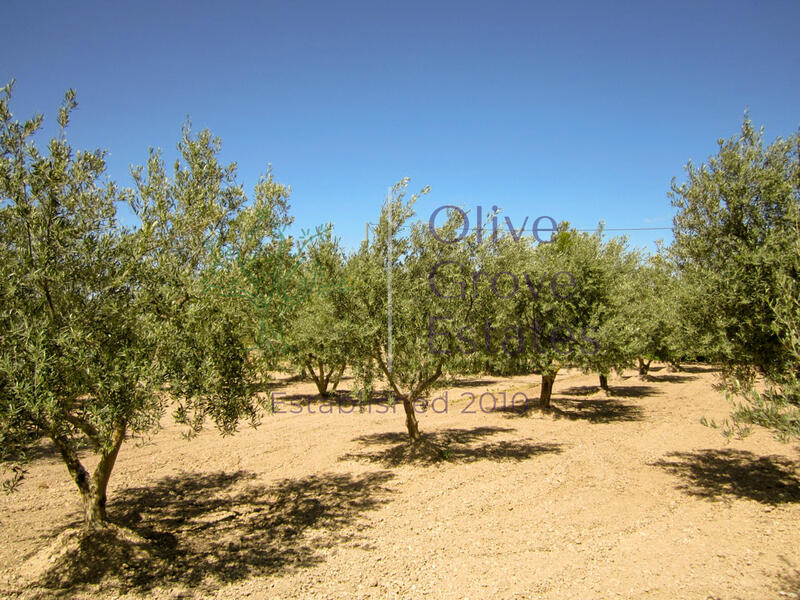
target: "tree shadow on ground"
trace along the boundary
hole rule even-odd
[[[684,480],[677,488],[691,495],[714,500],[737,498],[753,500],[765,504],[800,503],[800,480],[797,475],[798,464],[781,456],[758,456],[750,452],[730,449],[708,449],[692,452],[672,452],[652,465],[663,468]]]
[[[660,375],[655,375],[649,374],[645,377],[647,381],[669,383],[686,383],[697,379],[697,377],[693,375],[666,374]]]
[[[658,391],[653,386],[643,385],[611,385],[608,397],[633,398],[642,398],[644,397],[658,395]],[[587,396],[602,392],[604,391],[598,386],[586,385],[588,386],[573,386],[561,391],[562,394],[568,396]]]
[[[381,464],[388,467],[395,467],[405,463],[428,465],[444,461],[464,463],[486,460],[502,461],[507,460],[520,461],[545,453],[562,453],[562,445],[554,443],[537,443],[530,440],[503,440],[492,442],[476,443],[490,436],[517,431],[515,429],[491,426],[468,429],[452,428],[423,433],[423,438],[418,444],[410,445],[407,432],[387,432],[360,436],[352,440],[366,446],[389,446],[371,451],[345,454],[338,460],[353,460]]]
[[[781,561],[784,563],[785,567],[784,571],[778,574],[777,578],[779,590],[778,591],[782,596],[789,597],[800,598],[800,569],[796,568],[786,557],[780,556]]]
[[[464,388],[487,387],[498,383],[498,379],[465,379],[454,378],[446,380],[447,387],[460,389]]]
[[[338,390],[326,397],[316,393],[304,393],[282,394],[274,396],[273,408],[276,414],[284,413],[293,414],[299,414],[311,407],[318,407],[322,409],[313,411],[323,414],[332,414],[336,413],[347,414],[359,413],[363,407],[364,412],[369,412],[371,407],[381,407],[381,413],[402,411],[402,406],[399,402],[391,403],[391,399],[387,394],[373,395],[367,398],[351,395],[351,390]]]
[[[507,417],[526,417],[537,412],[542,414],[549,415],[556,419],[583,420],[593,423],[603,423],[641,421],[644,419],[644,412],[639,406],[623,403],[613,398],[593,399],[586,399],[552,396],[550,408],[543,409],[537,400],[531,399],[523,404],[512,405],[496,408],[495,412],[505,413]]]
[[[314,382],[313,378],[307,375],[295,374],[275,379],[270,379],[265,381],[261,381],[254,384],[254,388],[256,392],[261,392],[269,394],[276,392],[281,392],[292,388],[298,384],[308,384],[313,386]],[[339,385],[354,378],[352,376],[342,375],[339,380]]]
[[[687,364],[685,365],[681,365],[681,371],[694,374],[701,373],[706,373],[719,372],[720,368],[716,366],[712,365],[696,364]]]
[[[119,592],[146,592],[157,587],[183,586],[209,594],[226,584],[255,576],[314,565],[324,560],[327,549],[359,539],[365,512],[377,507],[391,491],[385,485],[394,475],[384,471],[355,476],[348,474],[322,474],[299,479],[287,479],[270,486],[255,483],[255,474],[239,470],[234,473],[189,474],[165,478],[151,486],[123,490],[115,494],[109,507],[109,513],[114,523],[133,533],[128,544],[112,531],[99,533],[81,541],[79,550],[60,557],[39,583],[48,589],[48,596],[71,596],[82,586],[102,583],[104,594],[116,587]]]

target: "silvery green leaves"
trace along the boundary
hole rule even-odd
[[[671,199],[678,212],[675,218],[675,240],[670,250],[680,268],[681,287],[691,291],[683,296],[682,308],[689,331],[706,359],[718,361],[725,366],[727,391],[738,400],[731,431],[745,432],[737,426],[750,422],[771,427],[780,435],[798,435],[797,382],[800,378],[800,360],[795,339],[799,332],[796,282],[800,279],[800,254],[798,216],[800,209],[800,133],[765,144],[763,131],[757,131],[746,115],[740,134],[718,142],[719,151],[698,168],[691,163],[686,166],[686,181],[679,184],[673,180]],[[767,389],[761,393],[754,387],[755,375],[763,376]]]
[[[197,432],[209,418],[223,433],[232,433],[243,418],[256,424],[264,406],[254,390],[257,377],[255,360],[246,343],[249,330],[238,306],[205,284],[218,274],[218,258],[231,248],[241,252],[258,243],[247,235],[249,224],[261,218],[260,234],[275,239],[275,231],[290,222],[287,212],[288,189],[274,182],[268,172],[255,189],[256,217],[236,179],[236,165],[219,163],[220,141],[205,130],[194,136],[186,124],[178,145],[179,158],[170,172],[159,151],[151,149],[146,167],[133,168],[135,189],[119,191],[113,183],[104,183],[104,152],[77,152],[67,142],[65,128],[76,105],[74,92],[69,92],[57,116],[61,130],[44,151],[37,148],[34,136],[42,122],[41,115],[20,124],[12,118],[9,84],[0,95],[0,245],[4,250],[0,269],[0,436],[16,458],[27,446],[46,435],[57,448],[82,495],[86,528],[100,527],[105,520],[106,488],[120,447],[129,435],[146,435],[158,428],[167,405],[173,405],[177,419]],[[115,213],[119,202],[129,202],[140,223],[128,229],[118,226]],[[77,451],[86,446],[97,455],[96,468],[88,473]],[[259,257],[270,261],[271,251],[286,259],[285,242],[265,248]],[[17,484],[21,471],[12,466],[10,486]]]
[[[345,288],[346,282],[327,277],[322,265],[313,259],[312,250],[323,240],[331,238],[332,226],[319,226],[312,232],[304,229],[298,238],[286,234],[286,229],[271,230],[265,226],[272,212],[265,206],[255,206],[252,216],[243,215],[243,221],[248,221],[241,243],[236,248],[231,244],[220,245],[211,251],[212,266],[204,275],[204,288],[207,294],[214,289],[224,297],[237,301],[244,314],[249,314],[254,326],[253,339],[257,348],[271,356],[282,356],[293,350],[286,333],[288,325],[300,308],[315,295],[320,295],[333,288]]]
[[[105,482],[128,424],[135,429],[144,423],[136,416],[158,408],[151,391],[142,387],[140,374],[151,366],[155,340],[151,334],[147,312],[141,307],[141,289],[128,267],[133,258],[129,235],[116,224],[116,202],[122,199],[114,185],[101,182],[105,167],[103,151],[77,152],[67,142],[64,130],[76,105],[74,92],[68,92],[57,117],[61,130],[42,153],[33,139],[43,121],[40,115],[23,123],[14,120],[9,105],[12,86],[5,86],[0,101],[0,218],[3,249],[0,324],[5,334],[0,339],[0,426],[4,438],[23,447],[46,434],[58,448],[86,503],[88,521],[101,516]],[[91,477],[77,458],[77,448],[85,444],[101,456],[99,467]]]

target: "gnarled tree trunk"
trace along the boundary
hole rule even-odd
[[[415,443],[419,441],[420,437],[420,432],[412,400],[407,397],[403,397],[402,401],[406,417],[406,425],[411,443]]]
[[[645,378],[647,375],[652,361],[650,360],[645,361],[643,358],[639,357],[638,360],[638,373],[641,378]]]
[[[383,359],[382,353],[379,350],[376,354],[377,363],[387,379],[396,398],[401,398],[406,416],[406,423],[411,445],[420,441],[421,435],[414,407],[414,400],[422,398],[436,381],[441,377],[442,371],[442,364],[438,363],[434,371],[430,376],[426,377],[423,372],[417,373],[416,382],[410,389],[408,395],[402,392],[394,375],[388,368],[387,363]]]
[[[329,397],[331,393],[335,392],[345,367],[345,365],[333,366],[326,373],[325,365],[321,360],[317,361],[319,373],[314,369],[311,359],[311,355],[305,365],[313,380],[318,390],[319,395],[323,397]]]
[[[84,528],[87,532],[104,527],[107,520],[106,506],[108,482],[121,446],[125,438],[126,430],[126,423],[120,423],[115,427],[112,437],[110,447],[100,452],[100,461],[91,476],[79,459],[73,443],[62,433],[53,432],[50,436],[60,453],[67,467],[70,474],[78,487],[82,502],[84,514]]]
[[[540,395],[540,403],[542,408],[547,409],[550,407],[550,403],[553,386],[556,375],[546,375],[542,374],[542,379]]]
[[[599,374],[599,380],[600,386],[604,391],[608,392],[609,390],[607,375],[603,373]]]
[[[336,392],[344,370],[346,366],[343,362],[338,368],[333,367],[331,372],[333,376],[329,375],[330,393]]]

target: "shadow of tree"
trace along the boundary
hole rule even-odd
[[[542,409],[537,400],[531,399],[526,404],[512,405],[496,408],[495,412],[505,413],[508,417],[523,417],[528,416],[534,412],[540,412],[551,416],[556,419],[584,420],[594,423],[602,423],[640,421],[644,419],[644,411],[638,406],[624,403],[612,398],[594,399],[584,399],[557,397],[553,395],[549,409]]]
[[[505,440],[475,444],[480,440],[493,435],[516,431],[515,429],[491,426],[468,429],[452,428],[423,434],[423,439],[420,443],[412,445],[408,444],[408,434],[399,432],[389,432],[360,436],[352,440],[364,445],[392,445],[375,451],[344,454],[339,460],[354,460],[380,464],[390,467],[411,463],[426,465],[434,464],[443,460],[462,463],[483,460],[525,460],[544,453],[562,453],[562,444],[548,443],[536,443],[530,440]]]
[[[269,394],[276,393],[283,393],[289,390],[294,389],[296,385],[308,384],[313,386],[313,380],[309,375],[304,376],[301,374],[293,374],[276,378],[272,378],[259,382],[255,384],[255,391]],[[344,376],[340,380],[341,383],[345,378]]]
[[[685,480],[678,488],[691,495],[716,500],[734,497],[753,500],[766,504],[793,503],[800,502],[800,480],[796,475],[799,464],[779,456],[758,456],[750,452],[730,449],[720,450],[708,449],[694,452],[672,452],[652,465],[661,467]]]
[[[487,387],[498,383],[499,379],[480,378],[472,379],[467,378],[465,379],[455,377],[445,380],[447,387],[452,388],[464,389],[464,388]]]
[[[676,383],[685,383],[697,379],[697,377],[693,375],[686,375],[670,374],[656,375],[648,374],[646,379],[653,382]]]
[[[326,397],[316,393],[299,393],[285,394],[281,392],[274,394],[274,406],[277,411],[291,413],[296,412],[300,409],[316,406],[322,406],[331,413],[357,413],[361,407],[378,406],[385,407],[386,413],[397,409],[391,405],[389,395],[373,395],[368,397],[352,395],[352,390],[340,389]]]
[[[777,575],[779,589],[780,594],[786,597],[790,597],[800,598],[800,569],[796,568],[785,556],[779,557],[785,566],[785,570]]]
[[[181,585],[209,593],[223,585],[256,575],[263,575],[286,569],[307,567],[323,561],[328,548],[357,539],[364,512],[375,508],[390,491],[385,485],[394,475],[384,471],[355,476],[348,474],[322,474],[299,479],[287,479],[268,487],[254,483],[255,474],[239,471],[234,473],[189,474],[166,478],[151,486],[123,490],[114,495],[109,511],[114,523],[131,531],[136,539],[127,543],[112,531],[98,533],[81,541],[78,551],[69,553],[54,564],[41,584],[53,595],[72,595],[81,585],[102,583],[104,595],[117,586],[121,592],[145,592],[156,587]]]
[[[649,396],[657,395],[658,391],[652,386],[644,385],[611,385],[608,397],[633,398],[641,398]],[[573,386],[560,391],[562,394],[568,396],[587,396],[604,391],[598,386]]]
[[[708,373],[721,371],[720,370],[719,366],[700,364],[681,364],[681,370],[685,372],[692,373]]]
[[[555,398],[548,412],[556,419],[564,418],[572,420],[584,420],[594,423],[626,422],[643,420],[643,410],[638,406],[620,402],[612,398],[589,400],[566,398]]]

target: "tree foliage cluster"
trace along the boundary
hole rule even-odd
[[[227,247],[259,253],[246,245],[249,222],[269,211],[273,219],[261,222],[263,236],[255,245],[268,245],[273,230],[286,220],[286,191],[266,177],[257,186],[252,204],[236,180],[236,166],[219,163],[220,141],[205,130],[193,136],[187,124],[183,130],[174,167],[168,170],[159,151],[151,150],[146,166],[133,168],[134,189],[122,190],[105,179],[105,152],[74,150],[64,134],[76,104],[74,91],[68,92],[58,114],[59,132],[42,151],[35,141],[44,119],[15,120],[10,105],[12,86],[7,84],[0,94],[0,229],[3,254],[0,269],[0,451],[13,467],[5,486],[13,487],[22,476],[25,450],[42,437],[49,438],[62,457],[81,494],[88,529],[104,522],[108,480],[124,439],[154,432],[168,409],[194,433],[210,420],[224,433],[233,433],[243,417],[255,423],[264,408],[253,387],[260,364],[247,345],[252,332],[238,308],[207,282],[227,276],[211,258]],[[117,206],[127,202],[140,223],[134,228],[122,226],[117,217]],[[91,473],[79,455],[86,447],[99,457]]]
[[[719,152],[700,167],[688,163],[685,183],[672,182],[671,198],[677,212],[674,222],[675,239],[670,249],[683,281],[691,293],[681,299],[690,339],[704,347],[708,358],[724,365],[727,389],[738,401],[731,422],[725,425],[726,432],[746,433],[748,423],[769,426],[782,436],[800,436],[800,357],[798,353],[798,303],[800,285],[800,133],[765,144],[763,130],[757,131],[746,116],[739,135],[718,140]]]

